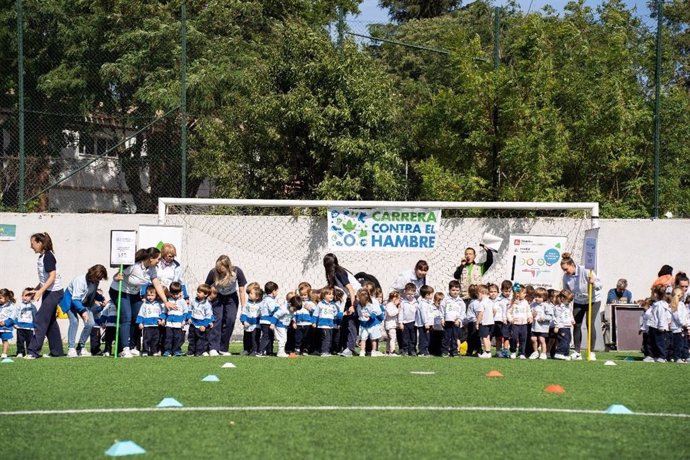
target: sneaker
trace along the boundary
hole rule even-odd
[[[539,355],[539,359],[544,360],[548,359],[547,358],[547,354],[545,353],[540,353]]]
[[[285,358],[289,356],[287,353],[283,352],[279,352],[277,355],[277,357],[281,358]]]
[[[160,357],[162,355],[160,351],[155,353],[151,356]]]
[[[568,357],[565,355],[558,353],[554,355],[554,359],[559,360],[568,360]]]
[[[656,361],[658,363],[666,363],[667,361],[666,359],[662,358],[657,358]]]
[[[216,350],[210,350],[209,355],[210,356],[216,357],[220,355],[218,351]]]
[[[655,362],[655,360],[654,358],[650,356],[647,356],[641,361],[646,362]]]
[[[164,357],[171,357],[172,355],[173,354],[169,351],[165,351],[163,354]]]
[[[240,354],[240,356],[247,356],[251,353],[245,350],[243,350]],[[208,356],[208,353],[205,354]]]
[[[20,359],[23,358],[24,355],[22,353],[18,353],[16,356],[16,358]]]
[[[36,356],[29,354],[27,354],[24,358],[24,359],[29,360],[33,360],[37,358]]]
[[[515,359],[517,358],[517,354],[515,353],[511,353],[510,355],[510,359]]]
[[[361,357],[365,357],[366,356],[366,352],[363,350],[359,352],[359,356]]]
[[[134,356],[140,356],[140,351],[135,348],[134,348],[130,350],[130,353]]]
[[[267,357],[267,355],[263,353],[257,353],[255,356],[259,358],[263,357]],[[210,356],[213,356],[211,353]]]
[[[574,352],[570,355],[570,359],[573,360],[582,360],[582,357],[580,353],[578,352]]]
[[[68,350],[67,357],[72,358],[74,358],[79,357],[75,348],[69,348]]]
[[[494,356],[497,358],[502,358],[503,356],[503,355],[501,351],[497,351]]]
[[[254,357],[258,356],[256,352],[252,352],[248,354],[249,355],[247,356]]]
[[[231,353],[227,351],[221,351],[218,353],[222,356],[231,356]]]
[[[373,350],[371,353],[371,356],[374,357],[380,357],[385,355],[381,352],[377,350]]]
[[[82,349],[79,354],[80,357],[91,357],[92,355],[88,350]]]
[[[208,357],[209,355],[209,353],[208,352],[204,352],[200,355],[203,357]]]
[[[589,356],[588,360],[591,361],[596,361],[596,356],[594,352],[590,352],[589,355]]]
[[[484,359],[488,359],[492,357],[491,353],[489,352],[483,352],[478,355],[479,358]]]
[[[144,353],[146,352],[142,353],[141,352],[141,357],[147,357],[149,356],[148,353]]]
[[[519,359],[523,360],[527,359],[526,356],[521,354],[519,357]]]
[[[329,353],[321,353],[320,356],[323,357],[330,357],[333,356]],[[342,356],[345,356],[343,355],[342,354],[341,352],[341,355]],[[352,354],[348,355],[351,356],[352,356]]]
[[[349,349],[344,349],[339,355],[343,357],[352,357],[353,355],[352,351]],[[323,356],[323,354],[320,355]]]
[[[131,358],[134,356],[131,352],[129,348],[124,348],[120,355],[121,358]]]
[[[108,352],[104,352],[102,355],[102,356],[107,357],[111,356],[110,355],[110,353]]]
[[[533,352],[529,357],[529,359],[533,360],[534,359],[538,359],[539,357],[539,353],[537,352]]]
[[[1,355],[0,353],[0,358],[4,359],[7,358],[7,354],[6,353],[2,353]]]

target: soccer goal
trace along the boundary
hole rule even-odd
[[[478,247],[486,233],[503,240],[494,257],[494,264],[484,277],[492,283],[511,278],[512,258],[506,255],[510,235],[558,235],[567,238],[566,249],[580,255],[586,229],[598,227],[598,203],[514,202],[391,202],[369,201],[267,200],[159,198],[158,224],[183,227],[183,241],[178,253],[182,262],[186,281],[193,287],[204,280],[218,256],[226,253],[234,264],[242,268],[249,280],[263,284],[269,280],[278,283],[282,295],[295,288],[300,281],[308,281],[314,287],[321,287],[326,283],[322,261],[324,255],[332,251],[338,257],[340,265],[354,273],[365,272],[378,277],[386,295],[397,274],[413,269],[417,260],[424,259],[431,265],[426,281],[436,289],[445,291],[466,247],[475,247],[479,261],[486,256]],[[460,212],[474,212],[478,210],[510,211],[511,217],[452,217]]]

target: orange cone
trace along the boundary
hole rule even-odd
[[[562,386],[553,384],[548,386],[543,390],[548,393],[558,394],[562,394],[566,392],[566,391]]]
[[[504,376],[500,371],[494,370],[490,370],[486,375],[486,377],[493,378],[497,378],[504,377]]]
[[[291,352],[288,357],[291,359],[296,359],[297,357],[296,353],[292,352]]]

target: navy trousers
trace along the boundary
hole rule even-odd
[[[35,316],[34,321],[34,335],[28,347],[28,353],[36,358],[40,356],[44,341],[47,337],[49,343],[50,355],[54,357],[64,356],[62,340],[56,316],[57,308],[64,294],[63,290],[57,291],[47,291],[43,294],[41,307]]]
[[[460,327],[455,325],[455,322],[451,321],[446,321],[444,324],[444,334],[442,344],[441,351],[443,355],[449,354],[451,356],[458,356],[458,346],[457,341],[459,338],[459,331]]]

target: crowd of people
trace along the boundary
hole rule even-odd
[[[56,319],[59,307],[69,318],[67,357],[119,354],[123,359],[138,356],[210,356],[229,355],[229,346],[238,313],[243,331],[243,354],[257,357],[305,354],[324,356],[426,356],[574,360],[581,360],[582,326],[588,310],[591,290],[592,311],[598,311],[601,301],[601,283],[595,273],[575,263],[569,253],[562,253],[563,289],[558,290],[522,285],[505,280],[500,285],[484,282],[483,278],[494,258],[488,249],[484,263],[477,262],[475,249],[468,248],[446,292],[437,292],[425,282],[430,265],[420,259],[412,270],[401,273],[386,294],[375,276],[361,272],[354,274],[340,265],[334,253],[324,256],[325,286],[317,289],[305,281],[282,297],[276,282],[248,282],[243,270],[221,254],[203,282],[192,292],[182,279],[183,270],[176,258],[176,248],[172,245],[137,250],[134,264],[115,274],[106,296],[99,288],[99,282],[109,279],[105,266],[96,264],[64,286],[59,271],[51,237],[45,232],[31,235],[31,247],[37,255],[38,287],[25,287],[19,302],[10,289],[0,289],[0,338],[3,343],[2,356],[6,358],[10,342],[16,332],[17,356],[33,359],[43,356],[64,356],[63,343]],[[665,265],[653,287],[653,298],[641,302],[644,310],[640,325],[646,360],[688,362],[687,277],[682,273],[673,278]],[[619,281],[615,294],[629,298],[633,297]],[[49,354],[42,354],[43,342],[48,338]],[[80,337],[76,337],[80,320],[84,323]]]

